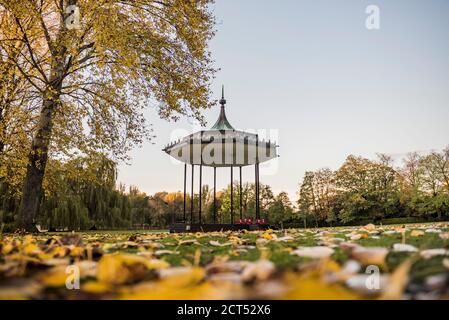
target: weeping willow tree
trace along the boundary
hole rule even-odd
[[[50,164],[50,169],[44,182],[46,186],[46,192],[40,206],[38,218],[39,224],[50,229],[67,230],[74,230],[87,229],[94,226],[101,229],[128,228],[132,225],[131,209],[128,195],[125,194],[123,185],[116,189],[117,172],[115,163],[104,156],[99,156],[95,159],[78,158],[65,163],[53,160]]]

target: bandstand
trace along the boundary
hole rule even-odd
[[[211,129],[198,131],[168,145],[162,150],[184,164],[184,182],[182,219],[173,214],[170,232],[187,232],[233,230],[247,229],[252,230],[269,228],[269,223],[260,217],[260,193],[259,164],[277,157],[277,143],[259,139],[260,135],[234,129],[227,119],[225,111],[226,102],[223,88],[220,102],[221,108],[219,118]],[[230,169],[231,192],[229,219],[229,223],[217,223],[217,200],[216,193],[217,169]],[[255,220],[244,218],[242,198],[242,167],[254,166],[255,192]],[[202,205],[203,167],[213,167],[213,212],[212,223],[203,223],[202,218]],[[239,203],[238,213],[234,207],[234,168],[239,170],[239,185],[238,189]],[[195,167],[199,172],[199,198],[197,212],[194,207],[194,187]],[[187,176],[188,164],[191,168],[191,179],[190,202],[189,208],[187,208]],[[236,221],[236,212],[239,216]]]

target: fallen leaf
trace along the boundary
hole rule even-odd
[[[421,230],[412,230],[410,234],[411,237],[421,237],[425,235],[425,232]]]
[[[436,249],[432,249],[424,250],[420,252],[421,256],[426,259],[429,259],[436,256],[446,255],[447,254],[447,250],[442,248],[438,248]]]
[[[372,231],[376,229],[374,228],[376,228],[374,224],[368,224],[364,226],[363,229],[367,230],[368,231]]]
[[[407,285],[409,277],[408,274],[414,260],[413,259],[409,259],[404,262],[394,271],[389,280],[385,288],[381,297],[379,297],[383,300],[398,300],[402,299],[406,285]]]
[[[405,244],[400,244],[398,243],[393,245],[393,251],[398,252],[417,252],[418,250],[417,248],[411,245]]]
[[[117,285],[122,284],[132,283],[136,281],[145,279],[149,275],[148,270],[169,267],[167,262],[160,260],[149,260],[141,256],[125,254],[110,254],[102,257],[97,266],[97,280],[104,283]]]
[[[233,244],[229,242],[225,243],[221,243],[218,241],[213,240],[209,241],[209,244],[213,246],[219,247],[223,247],[232,245]]]
[[[445,233],[440,233],[439,235],[441,239],[445,239],[448,240],[449,238],[449,232]]]
[[[357,247],[352,250],[351,254],[351,258],[356,260],[365,266],[370,265],[384,266],[385,258],[388,253],[388,249],[380,247],[367,247],[369,248],[361,247]]]
[[[248,264],[244,269],[242,273],[242,280],[246,282],[253,281],[253,280],[260,281],[264,281],[268,279],[274,272],[276,268],[272,262],[268,260],[263,259],[257,261],[253,263]]]
[[[298,255],[298,256],[312,258],[317,259],[326,258],[332,255],[335,251],[334,249],[327,247],[321,246],[317,246],[319,247],[301,247],[291,252],[291,254]]]
[[[389,275],[379,275],[379,278],[375,279],[374,280],[373,275],[369,274],[360,274],[351,277],[346,280],[345,284],[351,289],[361,294],[369,296],[373,296],[381,294],[387,286],[389,279]]]

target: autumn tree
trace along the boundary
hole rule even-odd
[[[285,192],[280,192],[274,199],[269,209],[269,222],[273,224],[280,224],[291,219],[293,213],[293,209],[292,204],[287,193]]]
[[[311,216],[315,222],[315,226],[318,226],[318,221],[326,221],[332,223],[335,219],[333,208],[331,204],[336,194],[334,179],[334,172],[328,168],[318,169],[316,172],[306,172],[300,187],[298,203],[299,212],[306,223],[307,216]]]
[[[0,0],[2,16],[8,19],[2,22],[1,31],[2,44],[13,46],[20,42],[19,56],[7,58],[38,95],[40,106],[29,150],[27,170],[22,190],[22,199],[19,214],[19,226],[32,230],[42,193],[42,185],[49,155],[69,158],[79,154],[86,155],[100,151],[115,159],[126,159],[127,151],[152,135],[143,115],[143,109],[153,104],[163,119],[176,119],[183,115],[193,116],[202,121],[201,110],[210,106],[209,81],[214,72],[207,45],[213,34],[214,19],[209,9],[210,0],[187,1],[179,0],[152,1],[148,0],[131,1],[123,0],[64,0],[60,1],[42,0]],[[11,26],[14,33],[4,31]]]
[[[0,34],[0,184],[9,189],[9,193],[14,196],[20,193],[20,189],[25,172],[26,166],[26,156],[31,135],[31,131],[37,105],[39,99],[29,84],[21,75],[14,61],[23,61],[21,54],[25,46],[21,39],[15,39],[17,32],[17,27],[12,21],[11,14],[5,11],[0,7],[0,24],[2,27]],[[10,41],[5,41],[11,38],[15,38]]]

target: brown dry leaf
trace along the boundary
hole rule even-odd
[[[389,252],[388,249],[381,247],[357,247],[352,250],[351,254],[351,258],[357,261],[363,265],[372,265],[383,266],[385,262],[385,258]]]

